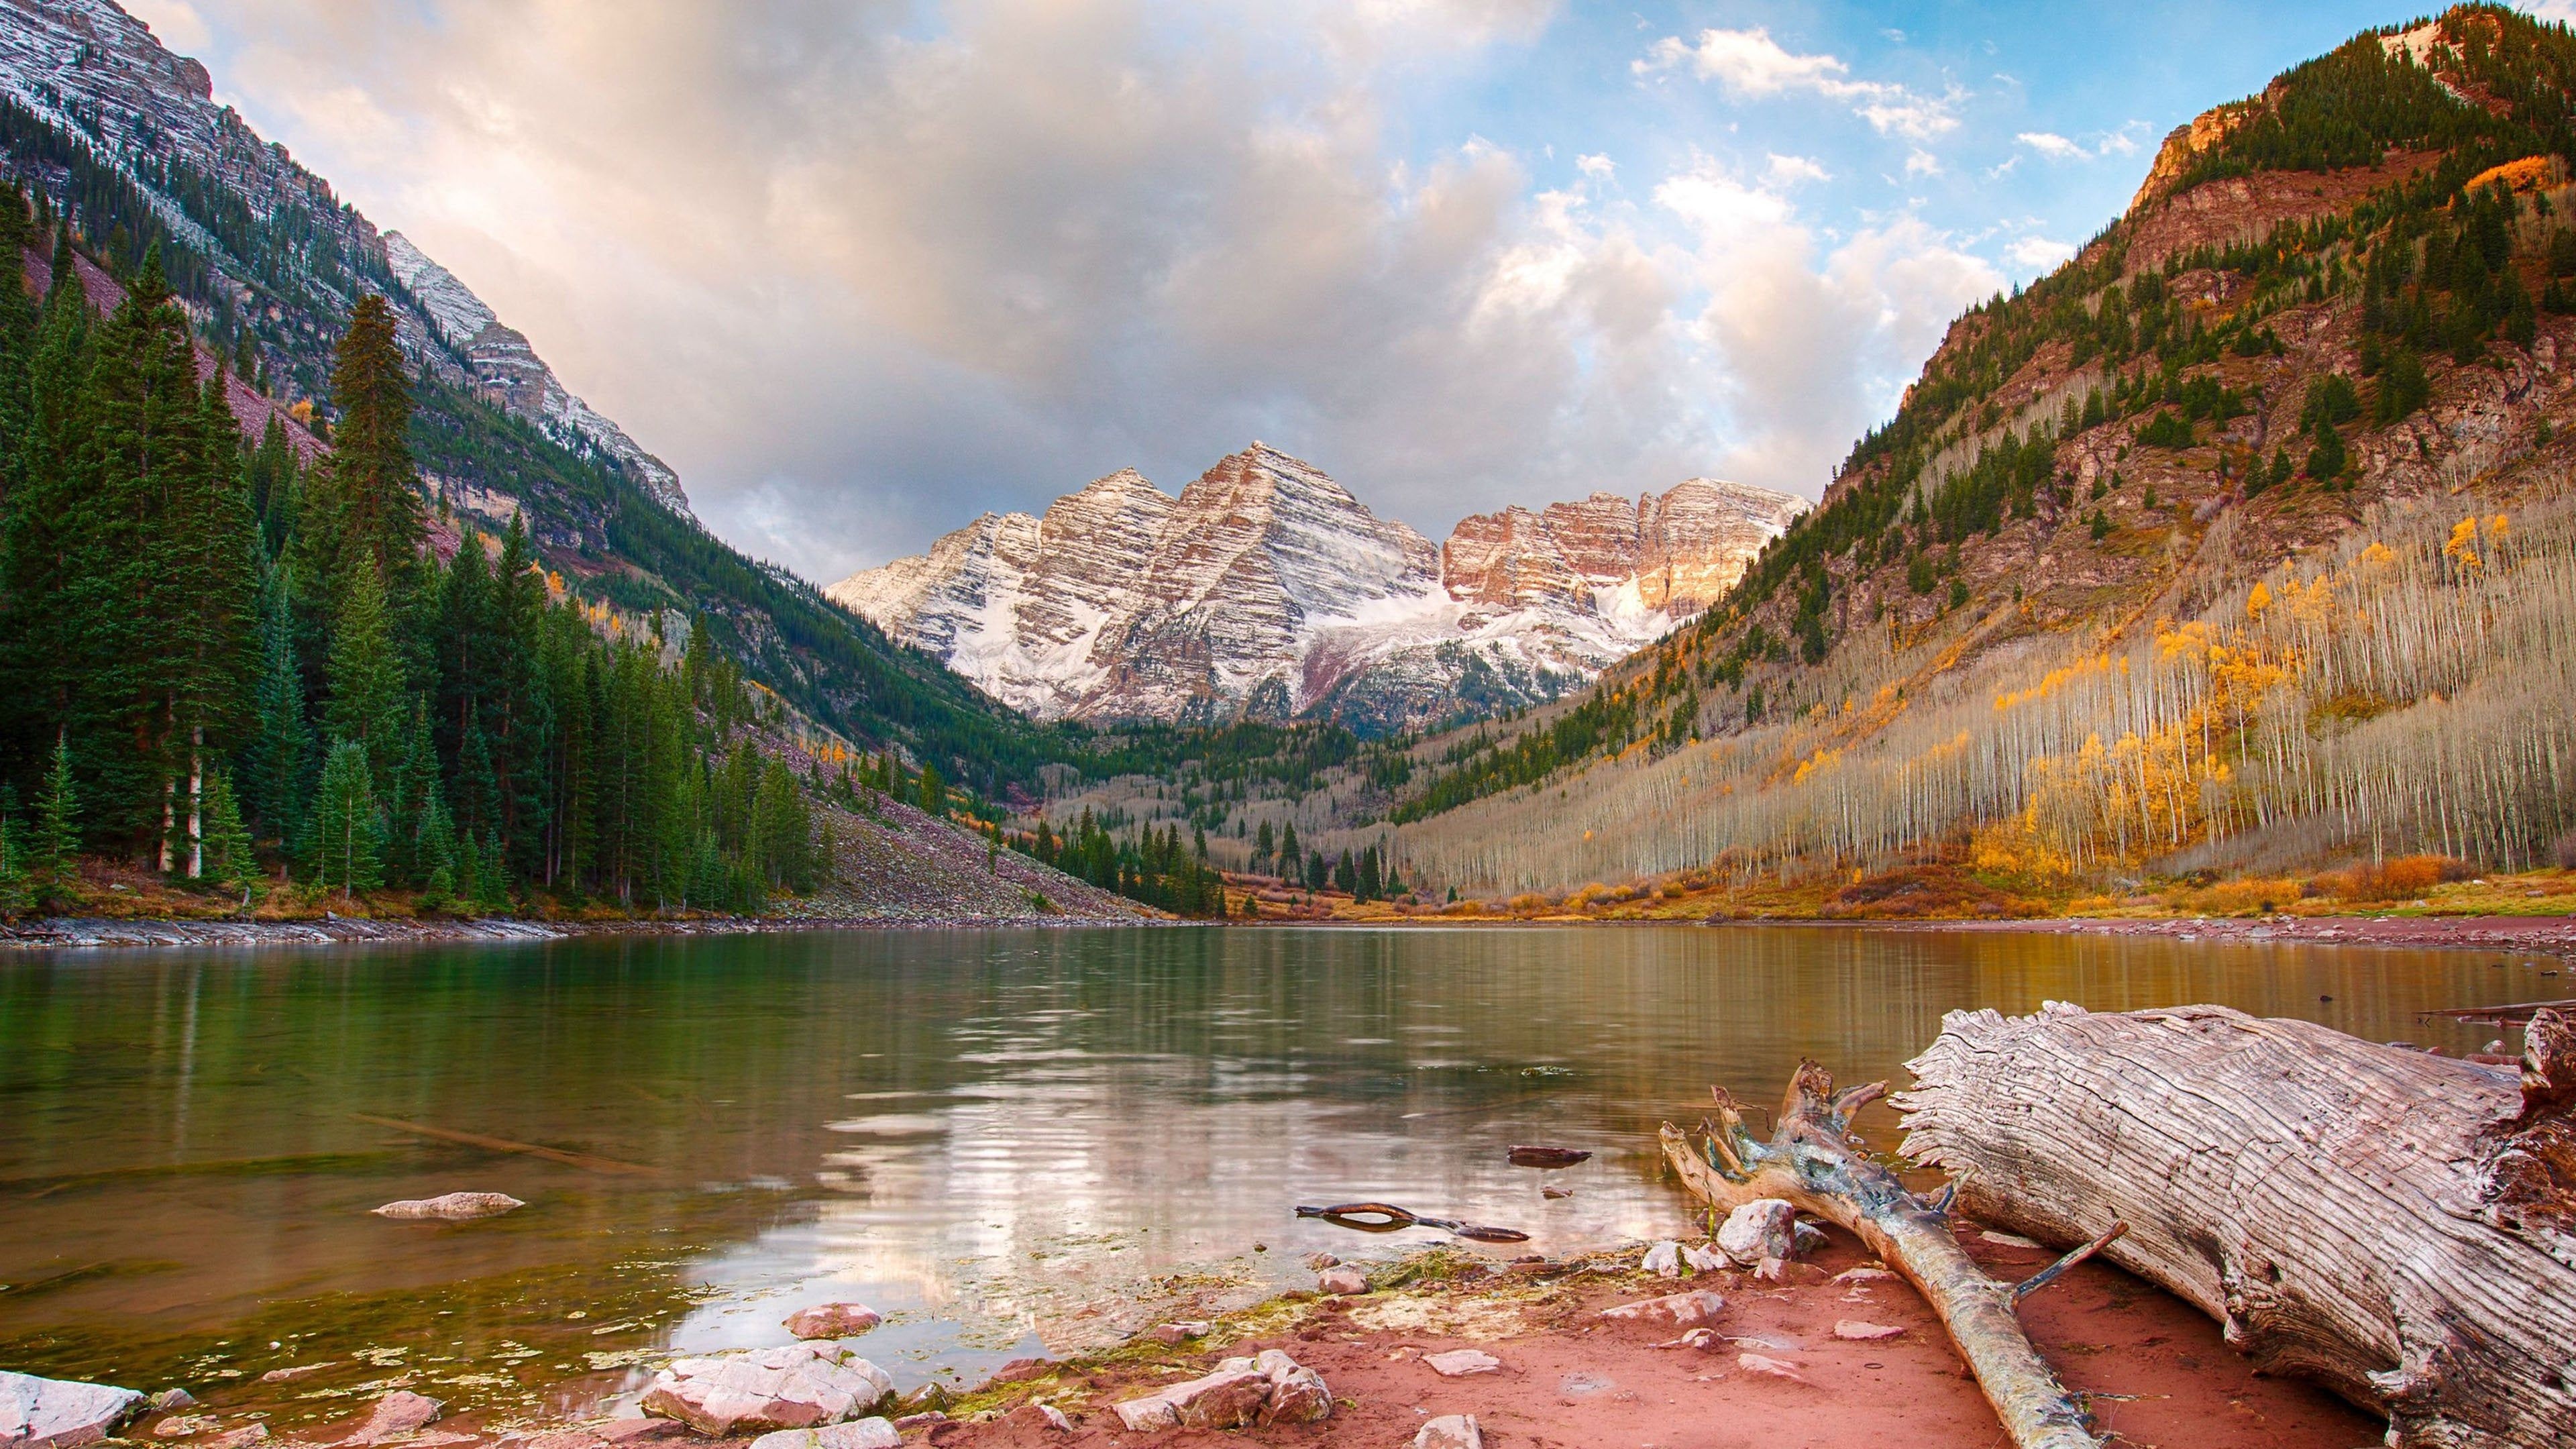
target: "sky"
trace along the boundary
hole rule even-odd
[[[1132,465],[1170,493],[1255,438],[1323,466],[1375,510],[1440,538],[1465,513],[1723,476],[1816,497],[1857,435],[1883,419],[1963,306],[2046,273],[2121,212],[2168,130],[2358,32],[2416,12],[2340,4],[1600,4],[1533,0],[123,0],[173,49],[209,63],[219,99],[472,286],[576,391],[678,470],[700,516],[731,543],[824,582],[911,551],[984,510],[1035,509],[1097,476]]]

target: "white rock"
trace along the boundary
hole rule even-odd
[[[1735,1207],[1721,1227],[1716,1240],[1718,1248],[1737,1264],[1753,1268],[1767,1258],[1787,1259],[1795,1254],[1795,1207],[1782,1199],[1760,1199]]]
[[[1682,1277],[1685,1273],[1680,1243],[1665,1240],[1654,1245],[1644,1254],[1640,1270],[1670,1279]]]
[[[1703,1290],[1670,1295],[1602,1310],[1600,1317],[1617,1321],[1641,1321],[1668,1322],[1687,1327],[1703,1324],[1714,1318],[1726,1305],[1723,1295]]]
[[[1491,1354],[1475,1349],[1460,1349],[1426,1356],[1421,1361],[1443,1377],[1457,1377],[1498,1372],[1502,1366],[1501,1361]]]
[[[1884,1268],[1862,1266],[1845,1270],[1833,1276],[1831,1282],[1849,1284],[1862,1284],[1894,1280],[1899,1276],[1894,1272]]]
[[[1796,1364],[1757,1353],[1745,1352],[1738,1355],[1738,1366],[1747,1371],[1798,1383],[1806,1383]]]
[[[1058,1408],[1051,1404],[1039,1404],[1036,1408],[1052,1429],[1064,1432],[1071,1432],[1074,1426],[1068,1417]]]
[[[1699,1327],[1689,1329],[1674,1339],[1651,1345],[1658,1349],[1690,1349],[1707,1350],[1714,1349],[1721,1341],[1721,1337],[1709,1328]]]
[[[1331,1394],[1320,1376],[1278,1349],[1269,1349],[1254,1357],[1233,1357],[1221,1361],[1214,1372],[1114,1406],[1123,1424],[1132,1431],[1179,1427],[1223,1429],[1278,1422],[1299,1423],[1320,1421],[1331,1414]]]
[[[1474,1415],[1444,1415],[1431,1419],[1421,1426],[1413,1441],[1414,1449],[1484,1449],[1479,1422]]]
[[[11,1372],[0,1372],[0,1445],[10,1449],[70,1449],[100,1441],[147,1408],[144,1394],[125,1388],[75,1381],[57,1380]]]
[[[1835,1338],[1847,1341],[1868,1342],[1891,1339],[1906,1332],[1902,1326],[1881,1325],[1859,1320],[1837,1320],[1832,1329]]]
[[[871,1417],[813,1428],[775,1431],[753,1439],[751,1449],[898,1449],[902,1436],[890,1421],[881,1417]]]
[[[432,1198],[391,1202],[372,1210],[375,1215],[402,1220],[466,1220],[499,1215],[525,1205],[522,1201],[503,1193],[458,1191]]]
[[[839,1344],[799,1344],[738,1354],[678,1360],[656,1374],[639,1405],[649,1415],[679,1420],[701,1433],[716,1437],[836,1424],[877,1405],[892,1392],[891,1380],[881,1369]]]
[[[1732,1261],[1723,1251],[1711,1246],[1694,1245],[1683,1248],[1681,1255],[1683,1262],[1697,1272],[1712,1272],[1722,1270],[1732,1266]]]

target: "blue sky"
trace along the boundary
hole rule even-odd
[[[679,468],[702,516],[732,540],[823,580],[913,549],[985,508],[1030,508],[1123,465],[1172,490],[1255,436],[1324,465],[1371,505],[1439,537],[1465,512],[1725,475],[1814,496],[1858,432],[1881,419],[1963,303],[2041,273],[2120,212],[2167,130],[2357,32],[2410,14],[2340,5],[1597,5],[1541,0],[524,0],[128,0],[172,47],[210,62],[219,96],[473,286],[585,396]]]

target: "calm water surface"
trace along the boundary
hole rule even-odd
[[[1688,1216],[1654,1164],[1657,1122],[1695,1120],[1712,1081],[1768,1102],[1803,1054],[1854,1080],[1897,1074],[1954,1007],[2027,1011],[2052,998],[2105,1010],[2208,1000],[2466,1052],[2493,1031],[2418,1023],[2418,1010],[2547,996],[2531,958],[2481,953],[1826,929],[892,931],[399,949],[0,955],[0,1365],[271,1402],[281,1423],[334,1415],[393,1380],[496,1410],[612,1392],[627,1365],[666,1349],[784,1342],[778,1320],[800,1304],[855,1298],[891,1315],[867,1349],[905,1387],[1135,1326],[1117,1310],[1138,1283],[1244,1297],[1302,1275],[1306,1253],[1385,1254],[1439,1239],[1423,1230],[1380,1239],[1290,1218],[1291,1205],[1368,1198],[1531,1232],[1533,1252],[1679,1232]],[[367,1208],[458,1189],[508,1191],[530,1206],[480,1224],[390,1223]],[[1589,1147],[1595,1160],[1556,1174],[1505,1165],[1516,1141]],[[329,1362],[292,1386],[253,1387],[264,1369]],[[1892,1148],[1893,1115],[1873,1107],[1862,1128]]]

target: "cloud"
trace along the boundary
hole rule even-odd
[[[2084,143],[2053,132],[2029,131],[2019,133],[2016,138],[2024,146],[2052,161],[2073,161],[2132,154],[2138,147],[2132,132],[2144,129],[2143,122],[2131,121],[2118,130],[2104,133],[2089,147]]]
[[[1725,463],[1729,475],[1759,482],[1822,479],[1845,456],[1853,437],[1887,412],[1960,306],[1995,293],[2003,281],[1993,267],[1938,231],[1911,217],[1886,218],[1833,247],[1776,192],[1743,181],[1714,159],[1702,158],[1657,186],[1654,201],[1688,227],[1694,239],[1692,262],[1705,298],[1693,332],[1715,359],[1732,430]]]
[[[2045,238],[2033,236],[2017,239],[2006,247],[2006,255],[2022,268],[2044,273],[2053,270],[2076,255],[2077,249],[2074,245]]]
[[[1828,182],[1833,176],[1820,162],[1808,157],[1770,153],[1767,159],[1766,176],[1771,185],[1776,187],[1808,182]]]
[[[1910,152],[1904,165],[1904,173],[1909,179],[1920,176],[1935,177],[1943,175],[1943,167],[1938,158],[1931,153],[1918,147]]]
[[[222,93],[386,227],[400,227],[525,331],[568,383],[679,468],[703,516],[726,537],[822,579],[917,548],[985,508],[1028,508],[1124,465],[1172,489],[1255,436],[1328,467],[1374,507],[1437,534],[1462,513],[1721,473],[1814,494],[1856,433],[1882,416],[1959,301],[1993,291],[1997,277],[1943,234],[1900,217],[1830,240],[1789,198],[1828,169],[1813,157],[1752,149],[1739,166],[1695,157],[1629,199],[1607,154],[1578,154],[1569,185],[1542,185],[1527,154],[1455,132],[1424,143],[1421,97],[1545,36],[1560,7],[1537,0],[759,0],[718,9],[690,0],[434,0],[362,7],[340,0],[227,0],[213,58]],[[1798,86],[1851,106],[1904,104],[1903,88],[1852,80],[1834,63],[1788,67]]]
[[[1631,67],[1640,76],[1686,66],[1698,78],[1715,81],[1730,94],[1745,100],[1803,91],[1846,103],[1879,133],[1923,141],[1957,128],[1956,108],[1966,95],[1955,87],[1938,97],[1922,95],[1896,83],[1849,79],[1849,65],[1830,54],[1797,54],[1779,45],[1763,26],[1745,30],[1705,29],[1695,43],[1665,36]]]

